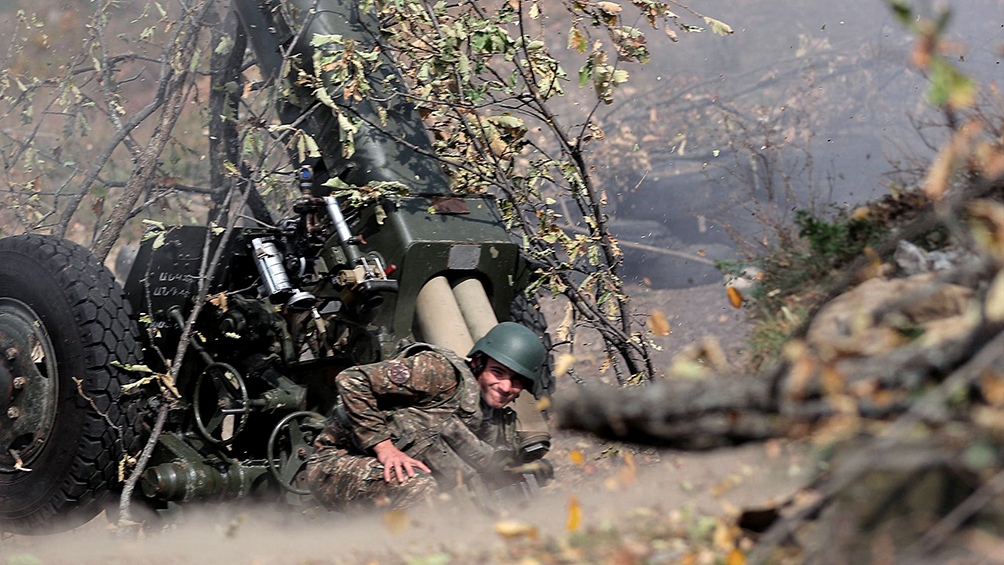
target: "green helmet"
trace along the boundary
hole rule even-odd
[[[522,325],[512,322],[504,322],[495,326],[476,342],[467,357],[471,357],[480,352],[494,359],[528,380],[535,386],[538,382],[540,370],[546,354],[546,350],[539,337],[531,330]]]

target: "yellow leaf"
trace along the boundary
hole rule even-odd
[[[537,536],[537,530],[536,526],[515,520],[502,520],[494,524],[494,529],[497,534],[504,538],[509,538],[528,537],[534,540]]]
[[[543,396],[536,402],[535,406],[536,410],[541,411],[547,411],[551,406],[551,402],[548,396]]]
[[[604,374],[608,370],[609,370],[612,365],[614,360],[611,354],[607,354],[604,360],[599,369],[599,373]]]
[[[390,533],[395,535],[400,533],[408,526],[410,519],[406,511],[397,509],[386,512],[381,519],[383,525]]]
[[[661,336],[671,335],[671,329],[670,324],[665,315],[661,310],[656,309],[651,311],[649,316],[648,323],[649,329],[654,335]]]
[[[987,292],[984,308],[987,321],[994,323],[998,323],[1004,321],[1004,270],[998,272],[991,284]]]
[[[745,565],[746,562],[744,553],[738,548],[733,548],[729,553],[726,560],[726,565]]]
[[[712,536],[712,542],[714,546],[722,550],[729,550],[734,549],[733,537],[729,527],[723,520],[718,519]]]
[[[743,303],[743,297],[741,293],[738,289],[733,286],[728,286],[726,289],[730,304],[735,308],[740,308]]]
[[[864,221],[869,217],[871,212],[869,206],[858,206],[853,212],[850,219],[856,221]]]
[[[576,531],[580,528],[582,519],[582,511],[578,499],[573,495],[569,495],[568,514],[568,518],[566,527],[567,531],[572,532]]]
[[[572,450],[569,454],[569,458],[572,463],[580,466],[584,464],[584,456],[581,450],[575,449],[577,450]]]
[[[574,364],[576,359],[573,354],[565,353],[560,355],[559,355],[555,363],[553,374],[556,378],[565,375]]]

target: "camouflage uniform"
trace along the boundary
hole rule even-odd
[[[510,409],[494,410],[482,406],[478,382],[465,361],[450,351],[419,343],[406,350],[399,358],[346,370],[335,377],[341,405],[315,442],[316,451],[307,463],[307,481],[312,494],[325,506],[335,509],[380,506],[400,508],[416,504],[439,490],[447,490],[463,483],[473,486],[483,480],[480,475],[502,465],[515,450],[515,413]],[[433,472],[433,477],[422,472],[402,482],[384,480],[383,467],[372,453],[372,446],[387,439],[406,454],[426,464]]]

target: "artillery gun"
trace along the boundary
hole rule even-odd
[[[466,354],[476,340],[499,321],[514,316],[543,333],[543,318],[521,297],[531,271],[505,226],[493,197],[457,195],[433,155],[430,140],[398,77],[389,71],[373,79],[382,108],[367,100],[351,104],[364,121],[355,135],[355,154],[343,157],[336,116],[304,88],[279,103],[281,121],[301,128],[319,142],[322,158],[294,164],[300,194],[291,216],[274,224],[237,228],[224,233],[200,225],[171,228],[143,242],[122,289],[110,273],[86,248],[42,234],[0,238],[0,422],[0,524],[5,530],[34,532],[63,517],[63,527],[88,519],[102,509],[101,499],[121,485],[125,457],[136,455],[148,436],[163,398],[136,384],[143,365],[166,375],[205,277],[210,276],[210,299],[193,323],[189,348],[173,385],[180,397],[171,407],[136,495],[156,507],[199,500],[220,501],[249,497],[301,503],[310,496],[299,481],[314,437],[337,403],[333,377],[345,367],[387,359],[415,340],[430,342]],[[308,68],[315,59],[311,38],[339,36],[372,46],[379,36],[378,21],[347,0],[237,0],[233,4],[263,75],[285,81],[291,56]],[[407,189],[406,195],[349,207],[325,186],[331,178],[355,187],[391,182]],[[522,420],[532,422],[524,440],[524,457],[530,461],[546,453],[549,437],[531,398],[517,409]],[[205,264],[219,250],[223,259],[214,272],[206,274]],[[323,70],[305,69],[328,82]]]

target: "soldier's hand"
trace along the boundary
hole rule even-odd
[[[391,483],[394,477],[400,482],[404,482],[408,477],[414,477],[417,469],[428,473],[432,471],[423,463],[409,456],[400,450],[388,439],[373,446],[374,452],[378,460],[384,467],[384,480]]]

